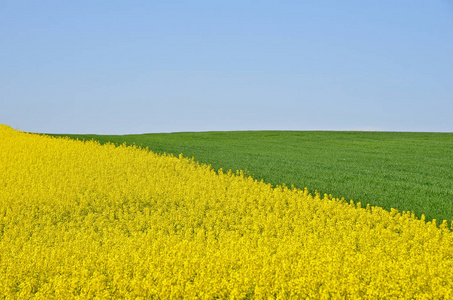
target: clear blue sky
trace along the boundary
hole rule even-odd
[[[158,132],[237,130],[374,130],[397,131],[440,131],[453,132],[453,0],[290,1],[195,1],[32,1],[0,0],[0,122],[24,131],[52,133],[82,133],[115,134]]]

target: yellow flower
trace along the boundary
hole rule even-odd
[[[413,213],[390,211],[345,201],[328,195],[310,194],[307,189],[302,190],[280,186],[273,188],[268,184],[254,180],[243,172],[218,171],[182,156],[159,155],[135,146],[100,144],[94,141],[84,142],[16,131],[5,125],[0,126],[0,295],[7,299],[28,298],[57,299],[168,298],[206,299],[220,298],[241,299],[359,298],[363,299],[412,298],[448,299],[453,297],[453,235],[446,221],[438,227],[435,222],[416,219]]]

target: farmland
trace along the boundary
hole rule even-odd
[[[333,298],[451,298],[453,294],[453,233],[449,222],[435,223],[418,218],[414,215],[348,201],[302,189],[276,185],[257,180],[241,171],[233,172],[213,168],[182,156],[160,155],[138,147],[69,139],[19,132],[7,126],[0,125],[0,294],[6,298],[66,299],[157,298],[221,299],[302,298],[328,299]]]
[[[142,145],[157,153],[171,153],[177,156],[182,153],[187,157],[194,157],[196,161],[212,165],[214,169],[248,170],[253,177],[275,185],[286,184],[302,189],[306,187],[313,193],[316,189],[322,194],[327,193],[337,197],[382,207],[388,210],[392,208],[402,211],[414,211],[419,218],[423,213],[428,220],[436,219],[441,220],[453,220],[453,133],[366,132],[274,131],[258,131],[254,132],[226,132],[174,133],[113,136],[115,135],[69,135],[70,137],[85,140],[94,139],[103,143],[108,141],[119,144],[124,143]]]

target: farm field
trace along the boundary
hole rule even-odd
[[[410,299],[449,299],[453,297],[453,233],[449,222],[436,223],[416,218],[414,214],[397,212],[309,192],[308,190],[271,185],[238,172],[218,171],[183,156],[161,155],[134,146],[105,144],[21,132],[0,124],[0,279],[0,295],[6,299],[113,299],[119,298],[158,299],[299,299],[303,298],[320,299],[382,299],[387,298]]]
[[[69,135],[69,137],[84,140],[94,139],[101,142],[123,143],[141,145],[157,153],[171,153],[177,156],[181,153],[202,163],[211,164],[214,169],[248,170],[254,178],[276,185],[285,184],[303,189],[307,187],[310,192],[317,190],[322,194],[326,193],[334,196],[382,207],[388,210],[394,208],[400,211],[413,211],[419,218],[423,213],[428,220],[436,219],[440,221],[453,219],[453,133],[366,132],[278,131],[251,131],[249,132],[226,132],[176,133],[130,135]]]

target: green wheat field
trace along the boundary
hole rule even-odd
[[[153,152],[178,154],[193,158],[197,161],[211,165],[215,169],[247,170],[253,178],[275,185],[284,184],[301,188],[307,187],[310,192],[318,191],[322,194],[331,194],[336,197],[381,207],[388,210],[394,208],[400,211],[412,211],[420,218],[423,213],[427,220],[453,220],[453,133],[370,132],[302,131],[234,131],[232,132],[191,132],[127,135],[64,135],[75,139],[86,140],[94,139],[102,143],[110,142],[118,144],[127,143],[149,148]]]

